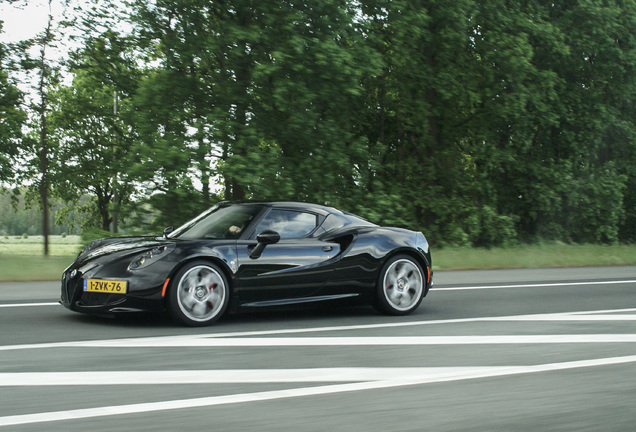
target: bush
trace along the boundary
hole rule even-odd
[[[497,213],[495,209],[489,206],[483,206],[479,214],[475,225],[477,225],[471,237],[471,242],[473,246],[482,247],[506,247],[516,243],[515,217],[504,215]]]

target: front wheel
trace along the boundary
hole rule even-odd
[[[391,315],[405,315],[409,314],[417,308],[423,299],[425,284],[422,268],[418,262],[413,258],[407,255],[398,255],[389,259],[383,267],[378,278],[376,290],[376,299],[374,305],[377,310],[383,313]]]
[[[209,262],[197,261],[185,266],[177,272],[170,287],[168,299],[168,310],[172,318],[181,323],[190,326],[203,326],[212,324],[222,316],[228,305],[230,296],[229,285],[225,276],[219,268]]]

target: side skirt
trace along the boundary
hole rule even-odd
[[[248,303],[240,305],[243,307],[266,307],[308,303],[326,301],[335,300],[356,297],[360,294],[354,293],[347,294],[331,295],[286,299],[255,302]]]

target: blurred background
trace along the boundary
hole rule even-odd
[[[179,225],[220,200],[298,200],[327,204],[359,214],[378,224],[408,226],[424,232],[433,246],[505,247],[546,242],[605,244],[633,243],[636,237],[636,1],[566,1],[442,0],[436,1],[272,0],[219,2],[208,0],[44,0],[38,1],[4,0],[0,6],[3,27],[0,57],[0,233],[5,240],[39,235],[48,255],[48,236],[160,233],[166,225]]]

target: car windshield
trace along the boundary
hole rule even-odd
[[[229,206],[217,206],[203,213],[194,219],[180,227],[168,236],[171,238],[188,239],[232,239],[239,238],[243,231],[258,213],[262,210],[262,206],[256,205],[231,205]]]

